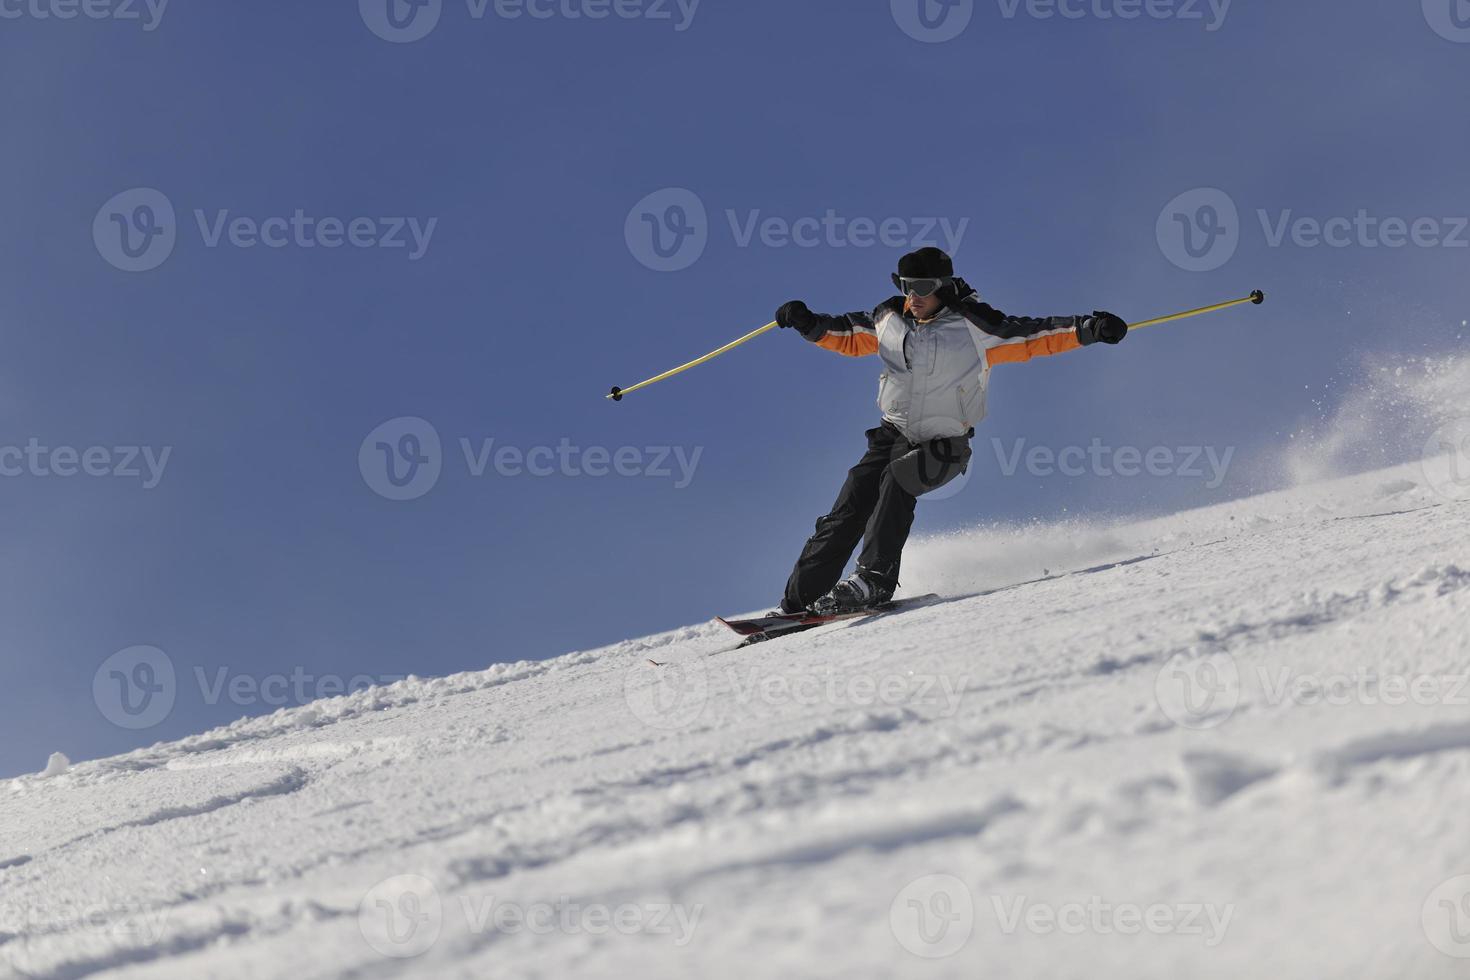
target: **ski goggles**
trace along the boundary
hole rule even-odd
[[[903,278],[896,274],[892,274],[892,282],[905,296],[910,295],[926,298],[933,295],[941,289],[953,283],[953,277],[919,278]]]

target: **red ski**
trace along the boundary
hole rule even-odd
[[[791,614],[779,614],[757,618],[732,620],[717,616],[718,621],[747,639],[743,646],[820,627],[832,623],[869,617],[891,612],[940,599],[937,593],[914,597],[894,600],[859,611],[834,615],[822,616],[807,612]]]

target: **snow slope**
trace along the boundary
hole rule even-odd
[[[1470,618],[1470,504],[1441,498],[1408,466],[1123,527],[993,529],[917,545],[908,586],[952,597],[923,609],[731,653],[732,636],[711,623],[550,660],[380,688],[0,786],[0,974],[29,977],[915,977],[1470,977]]]

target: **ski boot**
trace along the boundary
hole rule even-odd
[[[898,583],[891,579],[860,569],[855,574],[835,586],[831,592],[812,603],[811,612],[820,616],[828,616],[859,612],[879,606],[891,601]]]

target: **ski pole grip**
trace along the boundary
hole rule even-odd
[[[1261,290],[1255,290],[1251,295],[1252,302],[1256,305],[1260,305],[1264,303],[1265,299],[1265,293]]]

